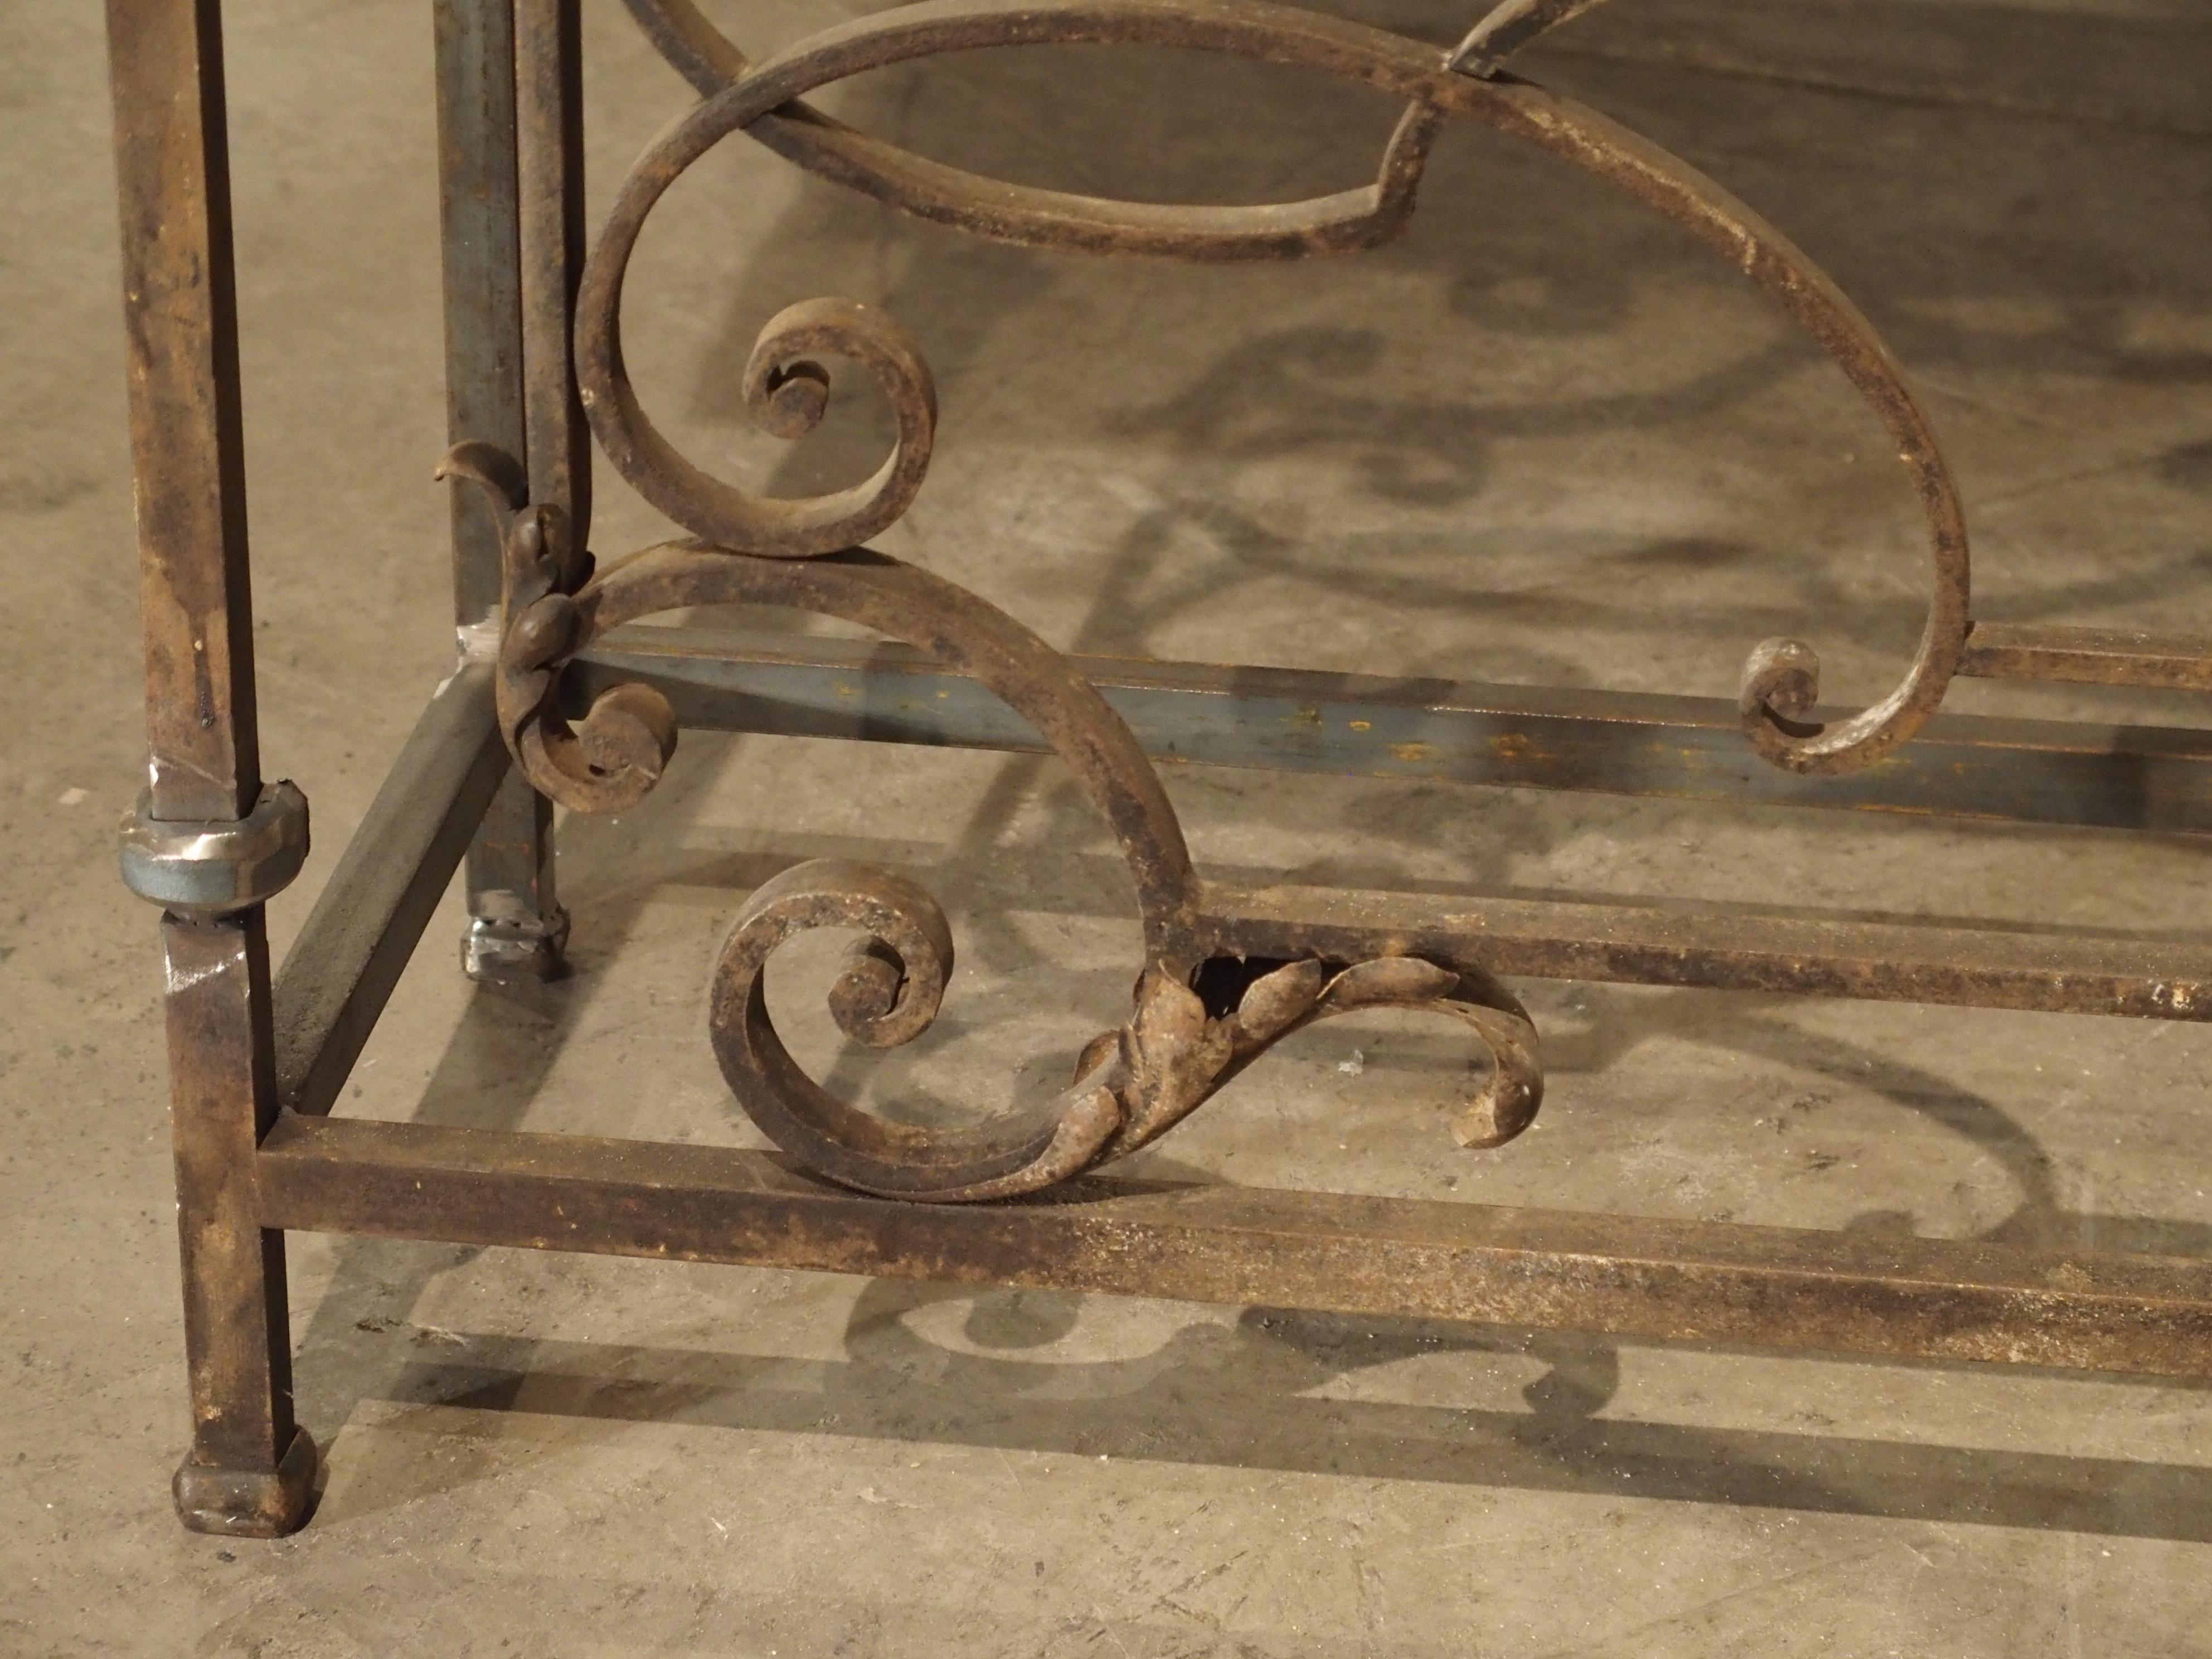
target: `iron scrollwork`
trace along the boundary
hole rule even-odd
[[[903,514],[927,473],[937,415],[931,375],[912,337],[885,313],[847,299],[817,298],[787,307],[764,327],[744,370],[747,411],[775,436],[803,437],[825,410],[831,356],[866,368],[894,413],[897,437],[873,477],[843,491],[798,500],[756,495],[696,467],[653,427],[625,372],[619,328],[623,277],[641,227],[671,183],[726,137],[742,131],[801,165],[909,213],[1020,245],[1224,261],[1346,252],[1389,240],[1410,215],[1434,135],[1445,115],[1467,117],[1557,154],[1685,224],[1754,281],[1826,349],[1888,429],[1921,501],[1931,544],[1934,588],[1917,655],[1889,697],[1833,726],[1814,722],[1818,659],[1801,641],[1764,641],[1745,665],[1741,704],[1747,738],[1768,762],[1799,774],[1833,774],[1867,766],[1911,736],[1940,703],[1971,626],[1965,517],[1929,424],[1874,329],[1819,268],[1752,210],[1685,163],[1590,110],[1510,73],[1511,52],[1598,0],[1505,0],[1448,53],[1378,29],[1260,0],[927,0],[836,26],[756,64],[684,0],[628,0],[634,15],[702,100],[654,141],[622,184],[575,300],[574,372],[592,433],[618,472],[688,534],[597,571],[556,508],[531,501],[514,459],[478,443],[457,447],[446,470],[484,489],[500,516],[507,563],[497,684],[500,726],[517,763],[541,792],[578,811],[625,808],[654,787],[676,746],[674,712],[650,685],[617,685],[572,724],[556,692],[561,669],[611,628],[678,606],[737,603],[787,605],[875,629],[972,676],[1030,722],[1066,763],[1116,836],[1138,896],[1146,955],[1126,1021],[1085,1048],[1068,1086],[1050,1102],[975,1129],[896,1123],[838,1102],[793,1060],[767,1015],[767,961],[793,934],[822,927],[858,931],[829,1000],[844,1033],[878,1048],[910,1042],[933,1022],[953,965],[951,929],[933,898],[896,872],[838,860],[802,864],[750,895],[724,945],[711,981],[710,1030],[720,1067],[742,1107],[776,1145],[826,1177],[881,1195],[944,1201],[1004,1198],[1047,1187],[1154,1140],[1290,1031],[1337,1012],[1388,1005],[1453,1017],[1489,1055],[1489,1073],[1455,1129],[1462,1145],[1500,1146],[1533,1121],[1544,1085],[1527,1011],[1474,961],[1428,961],[1381,939],[1364,961],[1223,956],[1221,917],[1200,929],[1201,887],[1161,783],[1121,720],[1047,642],[976,595],[863,544]],[[1131,204],[1003,184],[918,157],[809,107],[805,95],[865,70],[975,47],[1069,43],[1173,45],[1334,74],[1405,100],[1372,185],[1334,196],[1259,207]]]

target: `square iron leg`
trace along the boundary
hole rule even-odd
[[[568,251],[581,247],[580,169],[570,165],[580,127],[573,98],[557,99],[554,153],[546,166],[553,183],[554,234],[563,250],[548,266],[550,292],[539,295],[525,274],[525,240],[539,236],[520,217],[515,19],[513,0],[438,0],[434,8],[449,442],[486,441],[528,461],[532,499],[562,501],[581,532],[581,424],[569,420],[566,375]],[[461,945],[464,971],[479,981],[556,978],[564,969],[568,921],[556,894],[551,804],[513,774],[502,786],[468,851],[465,881],[470,921]],[[495,650],[501,619],[501,551],[496,525],[476,491],[456,488],[452,500],[456,619],[464,655]],[[525,388],[526,297],[548,313],[532,336],[536,356],[557,353],[555,396],[534,423]],[[575,58],[573,31],[563,33],[560,87],[573,88]],[[552,441],[532,428],[551,423]]]
[[[306,800],[287,785],[264,791],[258,748],[218,0],[111,0],[107,15],[115,112],[149,748],[149,787],[125,829],[124,872],[133,890],[163,904],[167,1020],[192,1437],[173,1489],[185,1525],[202,1531],[267,1537],[296,1528],[310,1507],[317,1454],[293,1417],[283,1234],[261,1226],[252,1170],[258,1144],[276,1117],[270,981],[262,902],[295,874],[307,847]]]
[[[193,1422],[191,1447],[174,1478],[174,1499],[185,1526],[199,1532],[267,1537],[292,1532],[307,1518],[317,1460],[313,1442],[294,1422],[284,1236],[258,1225],[251,1174],[257,1144],[275,1117],[270,1024],[270,970],[263,913],[259,908],[204,921],[168,915],[161,922],[167,983],[167,1016],[186,1345]]]

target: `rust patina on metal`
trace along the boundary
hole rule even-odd
[[[261,799],[220,30],[216,5],[113,2],[109,9],[123,234],[128,369],[146,659],[149,782],[141,816],[153,822],[218,825],[246,820]],[[317,1462],[314,1444],[293,1419],[283,1233],[263,1224],[246,1170],[278,1112],[273,1079],[269,953],[260,891],[231,911],[164,910],[167,1029],[193,1440],[173,1484],[179,1515],[197,1529],[252,1534],[287,1532],[303,1519]]]
[[[194,1438],[176,1487],[188,1526],[269,1536],[305,1519],[316,1457],[291,1416],[283,1233],[307,1229],[1609,1330],[1653,1337],[2199,1376],[2212,1369],[2212,1270],[2196,1261],[1115,1180],[1094,1172],[1170,1130],[1291,1030],[1340,1011],[1389,1005],[1450,1018],[1489,1062],[1454,1133],[1463,1146],[1499,1146],[1529,1124],[1544,1091],[1537,1033],[1500,973],[2189,1020],[2212,1017],[2212,950],[2174,939],[1726,908],[1221,884],[1194,868],[1156,763],[1250,766],[2198,834],[2212,831],[2212,734],[1936,715],[1954,674],[2207,690],[2212,647],[2117,630],[1973,623],[1964,511],[1928,421],[1868,321],[1808,258],[1716,183],[1600,114],[1513,74],[1512,54],[1598,0],[1504,0],[1449,51],[1267,0],[927,0],[836,26],[755,64],[684,0],[628,0],[643,29],[699,96],[631,169],[586,251],[576,0],[436,0],[450,427],[459,666],[432,701],[272,986],[261,908],[306,854],[305,799],[264,784],[257,756],[217,0],[110,0],[145,625],[151,786],[125,830],[125,876],[165,913],[172,1094]],[[623,367],[623,277],[647,216],[684,169],[735,133],[897,210],[996,240],[1085,252],[1226,261],[1352,252],[1389,239],[1413,212],[1433,137],[1458,118],[1546,149],[1689,228],[1815,337],[1887,427],[1926,520],[1931,589],[1919,651],[1891,695],[1863,711],[1823,712],[1812,647],[1785,638],[1752,649],[1735,702],[1070,658],[974,593],[866,546],[916,499],[936,442],[936,392],[920,349],[895,318],[848,298],[799,298],[763,329],[742,377],[746,408],[766,432],[799,440],[825,412],[830,356],[864,367],[891,410],[897,435],[871,478],[817,498],[761,496],[697,467],[653,425]],[[840,1103],[794,1062],[767,1014],[767,963],[792,936],[825,927],[859,933],[827,997],[839,1028],[874,1048],[911,1042],[935,1019],[954,963],[947,918],[909,874],[840,860],[797,865],[740,905],[710,981],[708,1037],[734,1096],[781,1154],[336,1120],[326,1116],[448,878],[465,867],[471,920],[463,960],[478,978],[557,973],[567,924],[552,890],[550,805],[602,812],[635,805],[667,771],[684,721],[732,729],[1036,750],[1059,756],[1114,834],[1143,927],[1127,1017],[1070,1057],[1067,1087],[1036,1109],[961,1131],[894,1121]],[[984,47],[1090,43],[1177,46],[1339,76],[1403,105],[1368,187],[1256,207],[1128,204],[1006,184],[919,158],[812,109],[808,94],[871,68]],[[761,641],[629,624],[669,610],[731,603],[786,605],[871,628],[892,644]],[[592,442],[683,534],[600,567],[588,549]]]

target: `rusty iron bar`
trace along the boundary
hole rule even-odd
[[[1942,714],[1875,767],[1832,777],[1803,778],[1775,771],[1747,751],[1734,702],[1680,696],[1383,677],[1304,670],[1077,655],[1068,660],[1127,723],[1154,764],[1211,766],[1834,809],[2185,835],[2212,834],[2212,731]],[[969,677],[907,646],[812,635],[656,624],[617,629],[577,653],[558,688],[565,713],[580,718],[598,696],[623,683],[645,683],[665,698],[683,726],[1042,754],[1049,748],[1024,720]]]
[[[140,556],[139,603],[144,645],[151,815],[159,819],[212,821],[245,817],[260,795],[242,436],[218,7],[206,0],[164,0],[140,6],[113,0],[108,18],[115,101],[131,438]]]
[[[1292,671],[1076,657],[1069,661],[1125,718],[1153,760],[1803,805],[2203,832],[2211,825],[2211,734],[1944,716],[1881,766],[1852,778],[1808,782],[1745,766],[1732,705],[1710,700],[1386,679]],[[2182,939],[1671,903],[1590,902],[1436,892],[1388,893],[1208,885],[1206,949],[1273,957],[1423,954],[1511,975],[2191,1020],[2212,1016],[2212,951]],[[611,684],[642,678],[670,696],[688,722],[734,730],[1052,752],[1035,730],[956,666],[896,644],[684,629],[618,628],[579,654],[569,695],[579,706]]]
[[[220,14],[216,0],[111,0],[106,15],[114,107],[149,757],[149,813],[155,821],[216,822],[245,818],[260,797]],[[283,1234],[259,1224],[246,1172],[275,1113],[268,951],[263,908],[257,902],[223,915],[164,915],[165,1004],[192,1435],[173,1490],[184,1523],[198,1530],[265,1537],[296,1527],[309,1504],[316,1449],[294,1420]]]
[[[523,293],[516,143],[516,72],[513,0],[434,0],[434,15],[448,443],[487,441],[519,457],[527,453],[524,383]],[[465,881],[469,921],[460,945],[464,971],[478,980],[551,976],[561,970],[568,921],[557,899],[550,803],[515,772],[502,783],[468,848]],[[456,629],[463,653],[486,657],[499,632],[502,569],[499,522],[476,491],[451,492]]]
[[[1601,0],[1504,0],[1480,19],[1449,55],[1447,62],[1454,70],[1486,78],[1498,74],[1513,54],[1543,34],[1601,3]]]
[[[591,513],[590,439],[570,356],[571,320],[585,256],[580,0],[514,0],[514,140],[517,173],[518,240],[526,449],[522,452],[532,501],[555,506],[565,517],[580,550],[587,544]],[[475,430],[465,436],[496,443],[495,434]]]
[[[1200,935],[1212,951],[1257,957],[1409,955],[1480,965],[1503,975],[2197,1022],[2212,1018],[2212,949],[2201,943],[2051,929],[1827,915],[1678,902],[1595,902],[1479,895],[1391,892],[1209,883],[1205,886]]]
[[[519,456],[526,453],[516,138],[513,0],[434,0],[440,173],[441,239],[448,443],[482,439]],[[457,489],[451,494],[457,626],[464,629],[496,622],[501,597],[500,530],[492,513],[474,492]]]
[[[2212,640],[2117,628],[1977,622],[1970,633],[1959,672],[1978,678],[2187,690],[2212,690]]]
[[[1090,1177],[1029,1200],[985,1206],[933,1206],[870,1198],[811,1180],[771,1155],[724,1147],[287,1115],[254,1161],[260,1212],[270,1226],[977,1284],[998,1284],[1535,1328],[1593,1328],[1650,1339],[2179,1376],[2212,1372],[2212,1263],[2181,1259],[1364,1196]]]
[[[914,216],[1013,245],[1225,262],[1352,252],[1394,240],[1409,220],[1438,123],[1434,111],[1417,101],[1409,103],[1386,144],[1373,185],[1299,202],[1257,205],[1184,206],[1109,200],[981,177],[903,150],[793,99],[759,118],[748,131],[767,148],[810,171]],[[703,98],[721,93],[749,72],[750,63],[689,0],[627,0],[640,26],[665,58]]]
[[[495,720],[491,665],[466,665],[436,692],[412,731],[282,964],[274,985],[274,1048],[277,1098],[287,1109],[312,1115],[328,1111],[335,1102],[424,928],[511,769]]]

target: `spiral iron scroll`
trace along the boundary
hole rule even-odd
[[[559,715],[553,667],[620,624],[667,610],[714,604],[777,604],[862,625],[910,644],[997,693],[1051,744],[1115,833],[1136,889],[1146,956],[1127,1021],[1087,1048],[1071,1086],[1042,1106],[969,1131],[899,1125],[838,1102],[793,1061],[767,1014],[766,966],[777,947],[797,933],[830,927],[860,933],[829,999],[832,1015],[848,1036],[878,1048],[910,1042],[933,1023],[953,966],[951,933],[927,892],[896,872],[852,862],[819,860],[786,872],[750,895],[723,947],[710,988],[710,1030],[720,1067],[744,1109],[775,1143],[818,1173],[862,1191],[908,1199],[968,1202],[1031,1192],[1141,1146],[1188,1115],[1260,1052],[1296,1027],[1336,1012],[1381,1004],[1431,1008],[1460,1020],[1490,1052],[1494,1064],[1456,1130],[1464,1145],[1498,1145],[1528,1125],[1541,1097],[1534,1030],[1519,1004],[1479,970],[1395,957],[1362,963],[1249,963],[1204,956],[1198,940],[1199,886],[1172,806],[1132,734],[1099,694],[1044,641],[980,598],[914,566],[862,548],[811,557],[758,558],[697,541],[665,544],[593,574],[568,545],[558,514],[520,501],[510,458],[474,444],[449,455],[446,471],[483,487],[500,515],[507,553],[508,619],[496,673],[499,719],[512,750],[538,787],[583,811],[629,805],[652,787],[673,750],[675,719],[658,690],[630,684],[602,693],[578,728]]]
[[[623,279],[643,223],[672,183],[723,138],[741,130],[801,165],[908,212],[1016,244],[1222,261],[1345,252],[1387,240],[1407,218],[1441,118],[1461,114],[1564,157],[1686,226],[1758,284],[1824,347],[1887,427],[1921,501],[1931,546],[1934,591],[1916,659],[1887,699],[1833,726],[1814,722],[1818,659],[1801,641],[1765,641],[1746,663],[1740,705],[1748,740],[1771,763],[1803,775],[1868,766],[1910,738],[1940,703],[1971,628],[1964,514],[1928,422],[1873,328],[1818,267],[1751,210],[1680,161],[1592,111],[1509,73],[1511,53],[1600,0],[1504,0],[1448,53],[1359,24],[1258,0],[927,0],[836,26],[753,64],[684,0],[628,0],[647,33],[702,98],[653,142],[621,187],[576,294],[574,363],[580,397],[599,444],[639,493],[696,539],[654,547],[598,574],[556,508],[529,501],[513,459],[479,443],[457,447],[447,469],[483,487],[501,515],[507,569],[497,698],[502,735],[533,785],[576,811],[620,809],[649,792],[672,756],[677,721],[665,697],[642,684],[611,688],[573,724],[558,690],[561,669],[610,627],[672,607],[730,602],[790,605],[875,628],[973,676],[1030,721],[1068,765],[1115,833],[1135,882],[1146,951],[1128,1020],[1085,1049],[1069,1087],[1048,1103],[976,1130],[898,1125],[838,1103],[792,1060],[767,1016],[767,960],[793,933],[826,926],[860,933],[830,999],[840,1029],[872,1047],[908,1042],[933,1022],[952,966],[951,930],[930,896],[896,872],[835,860],[804,865],[759,889],[740,912],[714,974],[709,1023],[732,1090],[769,1138],[821,1174],[871,1193],[966,1201],[1030,1192],[1143,1146],[1180,1120],[1273,1042],[1328,1013],[1381,1004],[1443,1012],[1471,1030],[1492,1063],[1456,1132],[1463,1145],[1501,1145],[1532,1121],[1543,1085],[1527,1013],[1476,965],[1385,954],[1361,963],[1209,959],[1197,945],[1198,886],[1172,809],[1127,728],[1049,646],[976,596],[859,544],[897,521],[921,488],[933,444],[937,403],[927,365],[907,332],[884,313],[847,299],[807,300],[769,320],[744,370],[745,407],[766,431],[793,440],[822,417],[830,383],[818,360],[840,356],[867,368],[894,413],[898,435],[874,475],[848,489],[799,500],[757,495],[698,469],[653,427],[626,372],[619,330]],[[865,70],[981,46],[1080,43],[1170,45],[1334,74],[1405,100],[1371,186],[1305,201],[1249,208],[1113,202],[987,179],[912,155],[812,110],[805,95]]]

